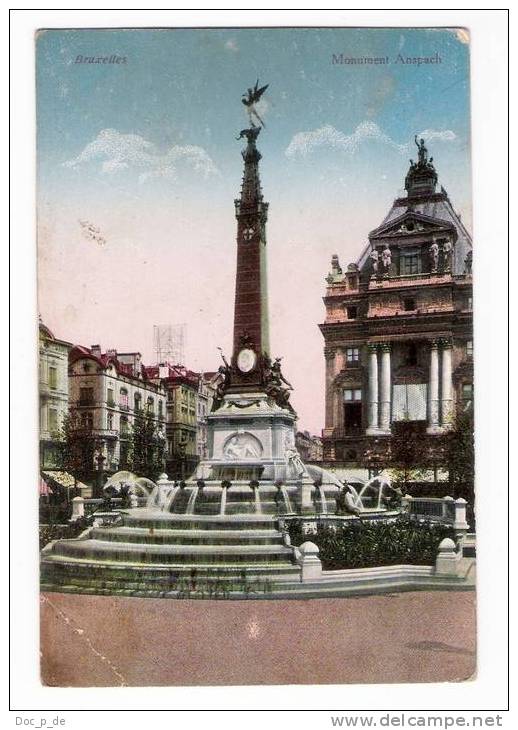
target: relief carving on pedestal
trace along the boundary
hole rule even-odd
[[[248,433],[235,433],[226,440],[223,449],[223,455],[226,460],[242,460],[256,458],[261,458],[263,451],[261,443],[256,437]]]

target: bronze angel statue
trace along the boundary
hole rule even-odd
[[[270,85],[268,84],[259,88],[259,80],[257,79],[255,86],[247,89],[247,94],[242,96],[242,102],[246,107],[251,126],[255,126],[253,119],[255,117],[263,128],[266,125],[259,115],[255,107],[256,104],[268,87]]]

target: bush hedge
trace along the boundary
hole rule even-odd
[[[337,570],[402,564],[423,565],[432,565],[435,561],[439,544],[445,537],[454,538],[452,527],[426,522],[416,522],[402,516],[393,521],[356,521],[335,529],[322,524],[318,525],[316,534],[304,534],[302,528],[302,520],[289,521],[288,530],[293,545],[299,546],[308,539],[318,545],[324,570]]]

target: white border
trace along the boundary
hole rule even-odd
[[[225,726],[296,723],[330,725],[329,714],[357,711],[416,709],[500,711],[506,706],[506,638],[505,587],[507,582],[505,524],[501,516],[505,510],[506,465],[505,432],[507,398],[505,357],[507,344],[506,321],[506,178],[507,136],[506,109],[507,17],[503,11],[471,10],[291,10],[275,11],[217,10],[122,10],[24,10],[12,14],[12,141],[13,159],[12,182],[12,392],[15,396],[11,416],[12,442],[12,579],[13,623],[12,702],[18,716],[37,709],[50,717],[69,709],[243,709],[296,710],[327,708],[323,713],[296,713],[240,717],[236,711],[225,718]],[[354,25],[467,26],[471,31],[473,150],[476,340],[478,524],[480,532],[479,585],[479,673],[476,680],[463,684],[315,687],[182,688],[95,690],[45,688],[39,685],[37,639],[37,548],[33,527],[27,515],[33,514],[38,455],[29,446],[37,431],[35,335],[34,72],[33,32],[40,27],[172,26],[176,25]],[[126,727],[138,727],[150,721],[164,721],[156,714],[150,718],[139,713],[88,716],[67,712],[67,725],[76,727],[123,720]],[[224,717],[208,714],[198,721],[217,724]],[[192,724],[196,717],[174,718]]]

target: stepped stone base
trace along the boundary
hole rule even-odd
[[[246,592],[251,583],[266,590],[272,581],[295,582],[300,581],[300,567],[294,563],[294,550],[284,543],[277,519],[262,515],[217,516],[211,515],[180,515],[139,508],[122,514],[120,522],[113,526],[94,527],[85,531],[79,538],[55,541],[44,548],[41,561],[42,589],[94,593],[103,592],[151,595],[194,589],[196,585],[219,586],[221,590]]]

